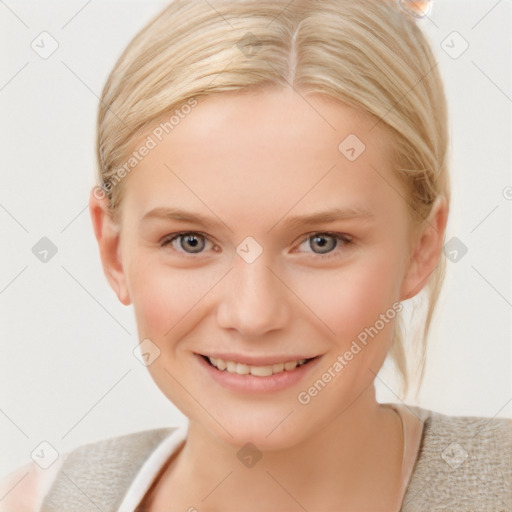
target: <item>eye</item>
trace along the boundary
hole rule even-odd
[[[213,243],[207,239],[206,235],[196,232],[184,232],[182,233],[178,233],[167,235],[160,241],[160,246],[165,247],[171,245],[176,251],[188,254],[196,254],[201,253],[209,241],[213,246]]]
[[[311,235],[302,242],[299,247],[305,244],[318,256],[323,259],[337,256],[345,248],[353,242],[349,236],[339,233],[333,233],[319,232]]]
[[[310,235],[300,243],[299,248],[306,243],[310,250],[304,252],[309,252],[323,259],[337,256],[344,248],[353,243],[351,238],[347,235],[339,233],[318,232]],[[191,255],[203,253],[208,243],[211,244],[211,248],[216,248],[215,244],[209,240],[207,236],[198,232],[181,232],[167,235],[160,240],[160,247],[172,246],[177,252]]]

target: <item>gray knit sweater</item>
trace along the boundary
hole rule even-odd
[[[512,420],[480,417],[461,417],[449,416],[417,407],[411,407],[425,422],[419,451],[414,468],[402,505],[401,512],[431,512],[435,511],[466,512],[512,512]],[[163,428],[134,433],[80,446],[69,453],[42,505],[41,512],[116,512],[122,500],[140,468],[159,443],[172,432],[174,428]]]

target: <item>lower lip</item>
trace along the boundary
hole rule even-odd
[[[267,377],[261,377],[250,375],[240,375],[222,371],[211,365],[201,356],[196,354],[200,364],[212,379],[222,386],[231,390],[249,393],[269,393],[284,390],[293,386],[298,383],[317,366],[320,357],[315,358],[307,363],[297,367],[293,370],[280,372]]]

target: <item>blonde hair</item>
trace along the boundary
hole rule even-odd
[[[338,100],[368,114],[393,134],[395,143],[395,169],[409,191],[408,201],[411,218],[419,223],[428,217],[437,198],[444,197],[449,202],[447,106],[443,86],[431,48],[416,22],[399,9],[398,2],[384,0],[267,0],[175,0],[139,32],[126,48],[113,69],[104,88],[99,107],[97,137],[97,153],[101,185],[107,196],[114,217],[123,197],[119,171],[126,162],[135,141],[140,139],[154,122],[193,103],[197,99],[216,93],[266,86],[284,87],[289,86],[311,93],[316,92]],[[434,311],[444,278],[445,260],[441,257],[440,262],[426,284],[427,303],[421,338],[417,343],[418,389],[423,379],[427,339]],[[402,320],[398,316],[390,355],[400,375],[400,393],[403,397],[409,390],[411,373],[406,362]],[[122,177],[130,170],[125,164]]]

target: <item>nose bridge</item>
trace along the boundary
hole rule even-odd
[[[253,252],[251,258],[245,257],[243,250],[247,246],[240,244],[234,257],[232,271],[225,287],[218,313],[218,320],[221,327],[226,328],[234,328],[247,337],[255,337],[263,335],[268,331],[275,330],[283,327],[288,317],[288,308],[283,286],[270,269],[271,261],[264,251],[255,258]]]

